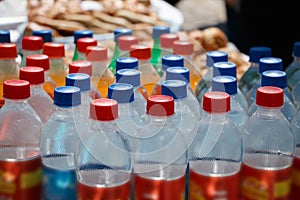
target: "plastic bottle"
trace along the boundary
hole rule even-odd
[[[38,36],[43,38],[43,43],[50,42],[52,42],[53,41],[52,36],[52,32],[49,28],[49,31],[48,29],[44,29],[42,30],[33,30],[32,33],[33,36]]]
[[[77,44],[78,39],[83,38],[93,38],[93,31],[91,30],[76,30],[78,31],[74,31],[73,35],[74,39],[74,43],[75,45],[72,61],[75,61],[79,59],[78,56],[79,56]]]
[[[0,43],[11,43],[10,31],[8,30],[2,30],[4,29],[0,30]]]
[[[79,141],[79,136],[82,125],[82,119],[79,110],[79,106],[81,102],[80,93],[80,89],[73,86],[61,86],[55,88],[54,95],[54,104],[57,108],[43,128],[40,143],[41,153],[43,165],[43,171],[44,183],[43,184],[44,200],[55,199],[66,199],[75,200],[77,199],[76,182],[76,176],[74,158],[74,153]]]
[[[37,36],[23,36],[22,39],[22,61],[20,65],[20,69],[21,68],[26,66],[26,57],[29,55],[37,54],[41,54],[43,50],[43,40],[41,37]]]
[[[25,67],[20,69],[20,72],[19,79],[28,81],[30,84],[30,97],[28,101],[28,102],[35,111],[41,120],[44,125],[55,110],[55,108],[53,104],[53,99],[47,94],[43,88],[43,85],[45,81],[44,69],[40,67],[31,66],[27,66]]]
[[[300,41],[295,41],[293,47],[293,61],[289,64],[285,70],[285,71],[287,75],[287,84],[290,90],[292,91],[295,86],[300,80]]]
[[[42,164],[40,155],[39,140],[41,133],[41,122],[33,108],[28,104],[28,100],[30,97],[30,86],[29,81],[13,79],[11,80],[5,80],[3,87],[3,96],[5,99],[5,105],[0,110],[0,125],[1,129],[0,133],[1,137],[0,160],[0,173],[1,184],[0,195],[1,199],[27,199],[38,200],[42,199],[42,177],[41,172]]]
[[[249,90],[253,87],[253,86],[257,79],[258,80],[260,76],[259,69],[259,62],[260,58],[266,57],[270,57],[272,53],[272,51],[270,47],[264,46],[254,46],[249,49],[249,58],[250,66],[247,70],[243,75],[240,80],[238,84],[239,89],[241,90],[244,95],[246,95]]]
[[[174,42],[179,40],[179,36],[177,34],[173,33],[167,33],[160,35],[160,41],[162,52],[161,57],[165,56],[163,55],[168,55],[174,53],[173,50],[173,46]]]
[[[77,41],[77,47],[78,55],[77,60],[86,60],[86,48],[89,46],[96,46],[98,45],[98,41],[97,40],[93,38],[86,37],[84,38],[79,38]]]
[[[246,111],[239,100],[239,98],[237,90],[237,80],[236,78],[232,76],[228,76],[224,75],[225,76],[217,76],[213,77],[212,82],[212,91],[218,91],[225,92],[230,95],[230,110],[227,114],[227,116],[235,126],[240,133],[242,131],[245,124],[248,119],[248,115],[247,110]]]
[[[188,148],[189,160],[189,199],[223,199],[238,200],[240,191],[240,171],[242,159],[242,139],[239,132],[229,119],[227,115],[231,108],[230,105],[230,97],[227,93],[214,91],[204,93],[202,104],[202,108],[206,113],[205,117],[200,120],[198,128],[197,134],[192,145]]]
[[[293,98],[295,106],[296,106],[297,110],[299,110],[300,108],[300,80],[294,87],[292,93]]]
[[[116,119],[118,118],[118,104],[115,100],[103,98],[91,101],[90,109],[90,125],[85,135],[81,140],[75,154],[78,191],[78,199],[113,199],[128,200],[130,195],[130,178],[131,166],[130,154],[129,154],[127,141],[122,134],[116,123]]]
[[[245,125],[242,135],[243,141],[243,161],[241,173],[241,189],[242,199],[288,199],[290,191],[291,175],[291,169],[295,148],[295,143],[293,135],[290,130],[288,122],[282,113],[281,110],[284,100],[284,92],[281,88],[270,86],[264,86],[257,89],[256,102],[258,107],[257,111],[250,117]]]
[[[119,57],[129,57],[130,55],[130,49],[131,51],[130,47],[131,45],[135,45],[139,43],[139,41],[137,37],[135,36],[129,35],[125,36],[127,35],[123,36],[122,36],[118,38],[119,55]]]
[[[154,200],[165,199],[170,199],[175,200],[184,199],[185,191],[185,176],[187,165],[187,152],[183,134],[174,120],[174,100],[172,97],[163,95],[152,95],[147,100],[147,116],[151,119],[149,125],[139,130],[139,137],[137,149],[134,158],[134,190],[136,199],[144,199],[148,197]]]

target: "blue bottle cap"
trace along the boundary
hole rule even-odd
[[[116,60],[116,71],[123,69],[138,69],[138,59],[133,57],[121,57]]]
[[[54,104],[60,107],[68,107],[77,106],[81,104],[81,97],[80,90],[78,87],[72,86],[62,86],[60,87],[56,87],[54,91]]]
[[[93,36],[93,31],[91,30],[76,30],[78,31],[74,31],[74,43],[76,44],[78,39],[88,37],[92,38]]]
[[[231,95],[237,94],[237,79],[235,77],[231,76],[214,76],[212,80],[212,91],[216,91],[225,92]]]
[[[43,42],[45,43],[48,42],[52,42],[52,31],[50,30],[34,30],[32,33],[33,36],[39,36],[43,38]]]
[[[190,82],[190,70],[188,68],[184,67],[169,67],[171,68],[167,68],[166,73],[166,80],[180,80],[185,81],[188,85]]]
[[[129,103],[133,101],[134,101],[134,89],[132,85],[127,83],[113,83],[115,84],[111,84],[108,88],[108,97],[109,99],[113,99],[117,101],[119,103]]]
[[[298,57],[300,57],[300,41],[296,41],[295,43],[294,41],[293,50],[293,56]]]
[[[264,46],[254,46],[249,49],[249,61],[255,63],[259,63],[260,58],[266,57],[270,57],[272,53],[272,52],[271,48]]]
[[[166,33],[170,33],[170,27],[166,26],[154,26],[152,30],[152,37],[153,39],[157,39],[161,37],[159,36]]]
[[[206,53],[206,66],[209,67],[213,67],[214,63],[221,62],[227,62],[228,60],[228,53],[223,51],[215,50],[216,51],[211,51]]]
[[[179,80],[167,80],[162,83],[162,95],[165,95],[173,97],[175,99],[182,99],[187,97],[187,85],[185,81]]]
[[[283,65],[282,60],[281,58],[271,57],[264,57],[259,60],[259,71],[261,75],[264,71],[271,70],[278,70],[282,71],[283,69]]]
[[[170,54],[168,55],[164,55],[162,58],[162,70],[165,70],[165,72],[167,68],[176,66],[180,67],[184,67],[184,57],[180,55]]]
[[[232,62],[218,62],[214,64],[213,71],[213,77],[216,76],[220,76],[224,75],[236,77],[236,64]]]
[[[82,73],[71,73],[66,76],[66,86],[75,86],[79,88],[81,92],[89,91],[91,89],[90,82],[90,76],[88,74]]]
[[[117,42],[118,42],[119,37],[127,35],[132,35],[132,30],[128,28],[117,28],[119,29],[115,29],[114,32],[114,41]]]
[[[10,35],[10,31],[8,30],[0,30],[0,43],[10,43],[11,41]]]
[[[119,83],[126,83],[130,84],[134,87],[139,87],[141,83],[140,82],[140,71],[135,69],[120,69],[122,70],[118,70],[116,74],[116,82]]]
[[[286,88],[287,84],[287,80],[286,73],[284,71],[276,70],[266,70],[268,71],[264,71],[262,74],[261,86],[273,86],[278,87],[283,89]]]

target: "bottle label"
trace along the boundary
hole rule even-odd
[[[184,200],[185,198],[185,175],[181,177],[174,180],[157,180],[144,178],[140,176],[136,175],[135,178],[135,200],[162,200],[160,199],[167,200]]]
[[[242,180],[241,184],[242,200],[271,200],[269,199],[277,200],[289,200],[291,181],[291,167],[283,169],[273,170],[266,170],[254,168],[247,165],[243,163],[241,174]]]
[[[229,176],[215,177],[202,175],[190,169],[189,174],[189,199],[192,200],[204,200],[211,199],[238,200],[239,198],[239,192],[240,174],[238,173]]]
[[[104,188],[98,187],[94,187],[83,184],[79,182],[77,183],[78,185],[78,198],[79,200],[96,199],[101,199],[106,200],[104,199],[119,200],[129,200],[130,198],[130,181],[127,182],[121,185],[113,187],[108,187]]]
[[[25,199],[40,200],[42,196],[42,161],[40,156],[28,160],[20,161],[0,161],[0,199],[6,200]]]
[[[46,200],[59,199],[77,200],[76,193],[76,186],[77,180],[75,170],[58,170],[50,168],[46,166],[43,166],[44,186],[44,199]]]
[[[299,200],[300,198],[300,158],[295,157],[293,162],[292,173],[291,177],[292,177],[291,194],[291,199],[294,200]]]

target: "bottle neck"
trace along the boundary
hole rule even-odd
[[[294,62],[300,62],[300,57],[296,56],[294,56]]]
[[[259,63],[253,62],[250,63],[250,64],[253,70],[254,69],[255,71],[259,71]]]
[[[157,49],[161,48],[160,47],[160,38],[159,37],[157,38],[152,39],[154,40],[154,44],[153,47]]]
[[[258,105],[257,106],[257,115],[259,118],[270,119],[274,118],[280,115],[282,106],[278,107],[265,107]]]
[[[19,73],[19,69],[17,65],[18,65],[16,61],[16,58],[11,58],[13,59],[0,59],[0,74],[17,74]]]
[[[42,48],[41,50],[22,50],[23,57],[22,55],[23,59],[27,60],[26,59],[26,57],[30,55],[39,54],[43,53],[42,52]]]
[[[103,75],[107,67],[107,61],[93,61],[92,64],[92,76],[99,76]]]
[[[64,71],[66,68],[64,61],[64,58],[62,57],[60,58],[51,58],[50,61],[50,71]]]
[[[77,60],[86,60],[86,57],[85,52],[78,52],[78,56]]]

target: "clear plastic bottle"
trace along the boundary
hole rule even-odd
[[[260,77],[259,68],[259,59],[265,57],[270,57],[272,53],[272,51],[270,47],[264,46],[254,46],[249,49],[249,58],[250,66],[247,71],[243,74],[238,84],[238,86],[241,91],[245,96],[247,93],[252,87],[254,83]]]
[[[54,95],[54,104],[56,109],[48,121],[44,126],[41,136],[40,144],[43,167],[43,173],[44,181],[43,190],[44,194],[43,199],[47,200],[58,199],[66,199],[75,200],[77,199],[75,163],[74,162],[74,156],[75,150],[79,141],[79,136],[82,125],[82,119],[79,110],[79,106],[81,102],[80,89],[73,86],[61,86],[55,88]]]
[[[0,31],[0,43],[11,43],[10,31],[9,30],[5,30],[3,29],[1,30]]]
[[[135,36],[129,35],[125,36],[127,35],[123,36],[122,36],[118,38],[119,55],[119,57],[130,57],[130,46],[133,45],[139,44],[139,39]]]
[[[72,61],[75,61],[79,59],[78,57],[79,55],[77,44],[78,39],[83,38],[93,38],[93,31],[91,30],[76,30],[76,32],[75,30],[73,34],[74,40],[74,45],[75,45]]]
[[[43,38],[43,43],[50,42],[54,41],[53,40],[52,35],[52,31],[49,29],[42,29],[40,30],[33,30],[32,33],[33,36],[38,36]]]
[[[111,199],[128,200],[130,196],[130,175],[132,167],[128,147],[128,143],[121,131],[116,123],[116,119],[118,119],[118,104],[115,100],[103,98],[91,101],[90,109],[90,125],[85,133],[85,136],[81,139],[75,154],[75,158],[78,189],[78,199]]]
[[[160,36],[160,42],[162,53],[161,52],[161,57],[165,56],[163,55],[168,55],[174,53],[173,50],[173,46],[174,42],[179,40],[179,36],[177,34],[173,33],[166,33],[161,35]]]
[[[26,67],[20,69],[19,79],[28,81],[30,84],[30,97],[28,101],[28,102],[38,115],[44,125],[52,114],[54,112],[55,108],[53,104],[53,99],[47,94],[43,88],[43,85],[45,81],[44,69],[40,67],[30,66],[24,66]]]
[[[288,88],[292,91],[295,86],[300,80],[300,41],[295,41],[293,47],[293,61],[289,64],[285,70],[285,71],[287,75],[287,82]]]
[[[5,105],[0,110],[0,125],[1,129],[0,133],[1,137],[0,141],[1,145],[0,150],[0,170],[1,188],[0,193],[1,199],[27,199],[38,200],[42,199],[42,180],[43,178],[41,173],[42,165],[40,154],[39,139],[41,135],[41,131],[42,125],[40,120],[33,108],[29,105],[28,100],[30,97],[30,85],[29,81],[13,79],[11,80],[5,80],[3,87],[3,96],[5,99]]]
[[[227,114],[227,116],[235,126],[238,131],[240,132],[242,131],[245,124],[248,119],[248,115],[247,110],[245,110],[240,101],[239,98],[237,90],[237,81],[236,77],[223,75],[224,76],[217,76],[213,77],[212,82],[212,91],[218,91],[225,92],[230,95],[230,110]]]
[[[85,38],[79,38],[77,41],[77,47],[78,55],[77,60],[86,60],[86,48],[89,46],[96,46],[98,45],[98,41],[96,39],[88,37],[83,37]]]
[[[214,91],[204,93],[202,104],[203,109],[206,113],[205,117],[200,120],[198,128],[197,134],[192,145],[188,148],[189,162],[189,199],[222,199],[239,200],[240,189],[240,173],[242,158],[242,139],[240,133],[232,123],[227,114],[230,110],[230,97],[227,93]]]
[[[187,165],[187,152],[183,134],[174,120],[174,100],[172,97],[163,95],[152,95],[147,100],[147,116],[149,117],[150,121],[149,125],[139,130],[137,149],[134,158],[134,190],[136,199],[141,199],[150,198],[153,200],[168,199],[177,200],[184,199],[185,193],[185,176]]]
[[[41,54],[43,50],[43,41],[42,37],[36,36],[23,36],[22,39],[22,61],[20,65],[20,69],[21,68],[26,66],[26,57],[29,55],[37,54]]]
[[[290,130],[289,124],[281,111],[284,100],[284,92],[281,88],[270,86],[264,86],[257,89],[256,102],[258,108],[256,112],[250,117],[245,125],[242,135],[243,141],[243,161],[241,173],[241,189],[242,199],[289,199],[291,180],[291,169],[295,148],[295,144],[294,137]]]
[[[292,93],[293,98],[295,106],[296,106],[297,110],[300,110],[300,80],[294,87]]]

